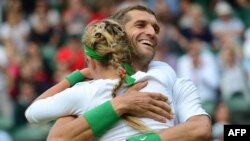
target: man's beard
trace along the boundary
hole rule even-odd
[[[139,70],[144,71],[145,69],[145,72],[148,68],[149,63],[153,60],[153,58],[154,54],[150,56],[146,54],[141,54],[143,53],[139,52],[139,50],[134,50],[136,51],[132,52],[132,63],[134,67],[137,71]]]

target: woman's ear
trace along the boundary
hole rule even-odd
[[[88,68],[89,66],[89,57],[87,56],[85,56],[85,61]]]
[[[92,70],[96,69],[96,64],[95,60],[88,56],[87,55],[86,60],[87,64],[89,68],[94,69]]]

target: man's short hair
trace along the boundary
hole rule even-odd
[[[123,25],[125,25],[130,19],[131,18],[127,15],[126,14],[131,11],[136,10],[148,12],[150,14],[154,15],[156,18],[156,14],[149,8],[141,5],[133,5],[135,6],[130,6],[126,8],[122,9],[118,11],[114,14],[109,17],[111,18],[118,21],[119,22]]]

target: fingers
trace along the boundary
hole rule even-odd
[[[167,101],[168,101],[168,98],[165,96],[159,93],[147,93],[145,94],[151,98],[151,100],[149,100],[149,107],[148,107],[150,111],[159,116],[162,116],[170,120],[171,119],[173,118],[172,111],[170,105]]]
[[[126,90],[126,92],[134,91],[138,91],[145,87],[147,85],[147,81],[141,81],[143,82],[139,82],[134,85]]]
[[[167,119],[165,119],[167,118],[158,114],[153,113],[155,112],[148,111],[145,113],[145,117],[147,117],[151,119],[153,119],[160,122],[165,123]]]
[[[168,119],[169,119],[169,120],[173,118],[172,112],[170,111],[172,111],[170,105],[169,105],[165,102],[157,100],[152,100],[151,102],[153,106],[151,107],[151,111],[159,115],[163,116]]]
[[[150,96],[152,98],[156,100],[160,100],[166,102],[168,101],[168,97],[165,96],[159,93],[145,92],[143,93],[146,94]]]

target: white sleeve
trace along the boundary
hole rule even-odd
[[[161,81],[165,86],[173,88],[171,87],[174,85],[176,78],[176,74],[172,67],[171,66],[164,62],[158,61],[152,61],[149,65],[149,67],[147,73],[147,74],[151,75]]]
[[[197,115],[208,115],[202,107],[201,105],[201,101],[198,89],[197,88],[192,81],[188,79],[178,78],[177,78],[176,82],[175,82],[173,90],[173,94],[175,110],[175,124],[182,123],[189,119],[191,117]]]
[[[47,122],[63,116],[72,115],[78,115],[83,113],[84,109],[86,109],[87,102],[90,102],[92,97],[90,84],[86,82],[82,82],[81,84],[77,84],[73,87],[65,90],[53,96],[49,97],[45,99],[38,100],[31,104],[28,108],[25,113],[27,120],[31,123]]]

